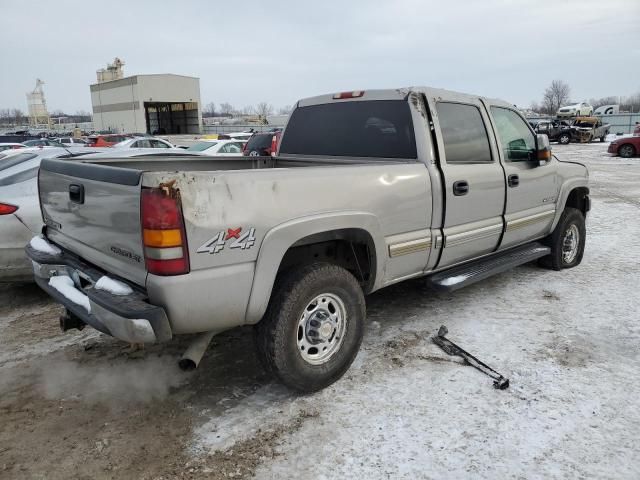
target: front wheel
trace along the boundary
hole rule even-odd
[[[331,385],[345,373],[357,355],[363,336],[366,311],[363,292],[355,277],[342,267],[327,263],[316,263],[297,268],[279,277],[276,283],[267,311],[255,331],[258,354],[264,366],[288,387],[305,392],[313,392]]]
[[[542,242],[551,248],[551,254],[540,259],[540,264],[545,267],[555,270],[574,267],[580,264],[584,253],[586,234],[585,220],[582,212],[576,208],[567,207],[563,212],[552,234]]]
[[[558,139],[559,143],[565,145],[570,143],[570,135],[566,133],[564,133],[560,135]]]
[[[634,156],[636,152],[634,146],[630,144],[625,144],[621,146],[620,145],[618,152],[619,155],[624,158],[630,158]]]

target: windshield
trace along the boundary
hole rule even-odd
[[[1,162],[0,163],[0,171],[5,170],[9,168],[27,161],[37,157],[37,155],[33,153],[21,153],[12,156]]]
[[[288,123],[280,149],[281,154],[294,154],[382,158],[417,158],[414,130],[409,104],[401,100],[341,102],[309,106],[295,109]]]
[[[216,145],[218,143],[216,142],[199,142],[187,148],[187,151],[203,151]]]

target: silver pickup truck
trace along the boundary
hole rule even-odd
[[[44,160],[40,168],[39,189],[45,231],[27,246],[37,283],[68,310],[61,320],[62,330],[87,325],[131,343],[166,342],[174,335],[199,333],[185,358],[196,366],[213,334],[241,325],[254,325],[258,351],[267,369],[288,386],[304,391],[319,390],[340,378],[356,356],[363,337],[366,294],[407,279],[422,277],[436,290],[454,290],[534,259],[555,271],[580,264],[585,246],[585,217],[590,208],[587,168],[580,163],[560,161],[551,155],[547,136],[535,134],[513,105],[497,100],[426,87],[337,93],[300,100],[292,111],[276,157],[178,159],[168,156],[149,159]]]

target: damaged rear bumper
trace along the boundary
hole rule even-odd
[[[55,255],[37,250],[27,244],[25,251],[32,263],[35,281],[47,293],[70,312],[87,324],[104,333],[130,343],[152,343],[168,341],[172,338],[172,330],[166,314],[163,308],[149,304],[145,294],[135,290],[127,295],[115,295],[107,291],[94,288],[95,283],[103,276],[101,272],[76,257],[64,252]],[[75,289],[78,294],[88,298],[90,311],[81,304],[74,301],[50,284],[50,279],[56,276],[69,276],[73,281],[74,286],[69,288]]]

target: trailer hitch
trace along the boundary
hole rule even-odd
[[[458,356],[464,359],[465,363],[477,369],[494,380],[493,383],[494,388],[503,390],[509,387],[509,380],[474,356],[467,352],[444,336],[448,335],[448,330],[446,326],[442,325],[438,331],[437,335],[432,337],[432,341],[442,349],[446,354],[454,356]]]

